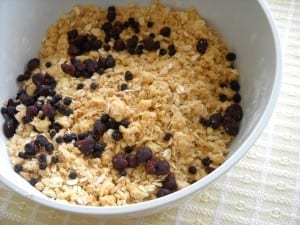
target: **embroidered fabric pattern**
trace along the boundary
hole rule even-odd
[[[206,190],[196,194],[189,200],[181,206],[159,214],[132,220],[104,220],[59,212],[34,203],[18,195],[0,184],[0,224],[7,225],[48,225],[52,224],[63,225],[69,224],[76,225],[88,225],[92,224],[111,225],[117,224],[162,225],[220,225],[234,224],[279,225],[285,224],[292,225],[300,224],[300,153],[299,149],[300,141],[300,106],[299,102],[300,96],[300,81],[299,77],[300,65],[300,47],[299,43],[300,29],[300,2],[296,0],[267,0],[278,28],[283,49],[283,57],[284,61],[282,87],[278,103],[272,118],[261,136],[251,150],[234,168],[215,183],[209,186]]]

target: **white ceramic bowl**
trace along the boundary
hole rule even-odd
[[[234,0],[221,1],[217,0],[174,0],[162,2],[178,8],[183,8],[194,5],[201,14],[223,37],[229,46],[238,56],[236,65],[240,72],[241,95],[243,99],[241,103],[244,111],[244,116],[239,134],[230,146],[230,153],[226,161],[212,173],[190,186],[165,197],[132,205],[119,207],[90,207],[67,204],[52,200],[44,196],[14,172],[9,160],[5,145],[6,139],[0,132],[0,180],[9,187],[20,194],[40,203],[54,208],[71,212],[108,217],[132,216],[136,217],[160,211],[164,208],[172,207],[192,194],[202,189],[231,168],[251,147],[262,132],[272,113],[279,91],[281,68],[281,61],[280,46],[277,34],[269,12],[265,4],[257,0],[246,1]],[[42,38],[45,34],[47,28],[51,23],[55,22],[60,14],[69,10],[76,3],[85,3],[85,0],[63,0],[41,1],[37,0],[19,1],[1,0],[0,6],[0,103],[14,95],[17,89],[16,76],[22,72],[22,67],[28,59],[36,56],[40,47]],[[118,1],[91,1],[104,7],[114,4],[126,5],[132,0]],[[136,1],[140,4],[148,5],[150,1]],[[1,115],[0,124],[4,123]]]

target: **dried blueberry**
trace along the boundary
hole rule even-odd
[[[84,84],[82,83],[80,83],[78,84],[76,89],[79,90],[84,88]]]
[[[232,100],[236,103],[240,103],[241,99],[241,95],[239,93],[235,93],[232,98]]]
[[[17,173],[21,173],[19,172],[23,171],[23,167],[22,164],[17,164],[15,165],[14,166],[14,171]]]
[[[239,91],[240,90],[240,86],[238,81],[236,80],[232,80],[230,83],[230,88],[235,91]]]
[[[128,89],[128,85],[126,83],[122,83],[120,87],[120,90],[123,91]]]
[[[32,76],[32,82],[38,87],[44,85],[48,85],[52,87],[55,87],[56,83],[56,82],[54,78],[48,74],[37,73]]]
[[[63,72],[73,76],[75,75],[76,70],[74,66],[66,63],[62,63],[64,64],[61,64],[61,68]]]
[[[52,143],[48,143],[45,147],[45,149],[50,155],[54,150],[54,145]]]
[[[129,17],[128,20],[129,24],[132,25],[136,22],[134,18],[133,17]]]
[[[127,48],[128,53],[131,55],[137,54],[136,53],[136,49],[134,48]]]
[[[195,166],[191,166],[188,168],[188,172],[191,174],[196,174],[197,172],[197,168]]]
[[[161,48],[159,51],[159,55],[162,56],[166,54],[167,53],[166,49]]]
[[[173,190],[171,191],[177,190],[178,186],[175,178],[175,175],[171,173],[167,175],[162,184],[164,185],[162,187],[166,189]]]
[[[157,167],[156,169],[158,162],[159,161],[155,158],[153,157],[147,161],[145,165],[145,169],[148,174],[156,174],[157,172]]]
[[[85,138],[81,140],[77,141],[77,146],[82,153],[86,155],[88,155],[92,153],[94,149],[94,146],[95,142],[91,135],[90,135]]]
[[[219,99],[221,102],[225,102],[227,100],[227,96],[225,94],[221,94],[219,95]]]
[[[47,167],[47,158],[45,154],[40,154],[38,157],[39,167],[41,170],[45,170]]]
[[[132,72],[128,71],[126,71],[125,74],[125,80],[128,81],[132,80],[133,79],[133,75]]]
[[[62,95],[58,94],[55,94],[53,97],[53,99],[54,103],[60,101],[62,99]]]
[[[143,53],[143,48],[137,48],[135,51],[136,54],[138,55],[142,55]]]
[[[6,113],[7,115],[7,107],[1,107],[1,113],[4,117]]]
[[[98,84],[94,82],[93,81],[90,85],[90,87],[92,90],[96,90],[98,88]]]
[[[50,130],[49,133],[50,137],[52,137],[52,138],[56,135],[56,131],[54,130]]]
[[[90,132],[81,132],[83,133],[79,133],[77,138],[79,139],[77,140],[81,140],[85,138],[90,135]]]
[[[71,171],[68,176],[70,179],[76,179],[77,177],[77,173],[75,171]]]
[[[94,72],[96,72],[98,68],[98,64],[96,60],[88,59],[87,59],[83,61],[84,66],[85,64],[86,70],[91,76]]]
[[[94,149],[94,151],[101,152],[101,153],[105,150],[106,146],[106,143],[102,142],[95,142]]]
[[[211,167],[206,167],[205,170],[206,173],[209,174],[215,170],[215,168]]]
[[[197,43],[196,47],[197,51],[201,54],[204,54],[206,51],[208,46],[208,42],[207,39],[201,38],[200,38]]]
[[[116,41],[116,39],[119,39],[119,35],[121,34],[124,29],[124,28],[123,24],[119,21],[115,21],[117,22],[114,22],[111,32],[112,37],[114,37]]]
[[[128,162],[125,155],[121,153],[119,153],[115,155],[112,160],[113,166],[113,168],[120,171],[126,169],[128,166]]]
[[[109,51],[111,48],[109,44],[105,44],[103,47],[103,48],[105,51]]]
[[[113,45],[114,50],[118,51],[122,51],[126,49],[126,45],[124,41],[121,39],[116,40],[114,42],[114,47]]]
[[[148,147],[144,146],[146,147],[142,147],[137,150],[136,154],[138,161],[138,162],[142,163],[147,161],[152,158],[152,150]]]
[[[212,162],[212,160],[208,157],[206,157],[202,159],[201,162],[205,167],[208,167]]]
[[[94,129],[95,133],[100,136],[102,136],[108,129],[107,125],[104,121],[103,123],[102,120],[97,120],[96,122],[95,120]]]
[[[7,116],[13,118],[14,118],[15,113],[16,115],[17,109],[16,111],[16,106],[7,106],[6,111]]]
[[[56,156],[52,156],[51,159],[51,163],[55,164],[59,162],[59,158]]]
[[[84,72],[86,69],[86,65],[82,62],[76,59],[77,58],[72,58],[71,61],[72,65],[74,65],[76,69],[76,73],[79,72]]]
[[[63,135],[63,140],[67,143],[73,142],[72,141],[77,139],[77,135],[74,133],[68,133]]]
[[[154,49],[156,50],[160,49],[160,42],[159,41],[155,41],[154,44]]]
[[[133,151],[133,147],[131,146],[126,146],[124,149],[125,152],[127,153],[131,153]]]
[[[78,33],[77,29],[72,29],[74,30],[71,30],[67,32],[68,40],[74,39],[77,38],[78,34]]]
[[[153,27],[154,23],[152,21],[148,21],[147,24],[148,29],[149,28]]]
[[[20,82],[25,81],[29,79],[30,78],[30,74],[20,74],[19,76],[18,74],[17,81]]]
[[[34,105],[40,112],[42,109],[43,104],[40,102],[38,101],[34,103]]]
[[[41,170],[45,170],[47,167],[47,162],[46,161],[44,162],[39,162],[39,167]]]
[[[203,126],[208,127],[211,125],[211,121],[208,119],[204,119],[206,118],[201,117],[199,121]]]
[[[169,37],[171,32],[171,29],[170,28],[166,26],[166,27],[161,28],[160,33],[161,35],[165,37]]]
[[[24,149],[25,153],[32,156],[36,155],[39,151],[39,148],[36,144],[32,143],[27,143],[26,145],[25,143]]]
[[[174,48],[169,49],[169,53],[168,51],[169,56],[172,56],[176,54],[176,49]]]
[[[131,168],[136,168],[138,165],[138,161],[136,156],[132,154],[128,154],[130,155],[127,155],[126,159],[128,163],[128,167]]]
[[[113,68],[115,65],[115,60],[112,55],[108,55],[105,61],[105,68]]]
[[[116,141],[118,141],[122,139],[123,137],[122,133],[118,130],[114,130],[112,134],[112,138]]]
[[[172,191],[168,189],[162,188],[160,188],[156,194],[157,198],[165,196],[172,193]]]
[[[154,39],[155,38],[155,34],[154,33],[150,33],[149,36],[150,38]]]
[[[129,128],[128,127],[130,123],[128,120],[124,119],[122,120],[121,120],[119,124],[120,126],[124,126],[125,128]]]
[[[111,22],[115,20],[116,18],[116,11],[110,10],[109,10],[106,17],[108,20],[109,21]]]
[[[215,113],[211,115],[209,119],[210,119],[210,125],[213,129],[217,129],[222,123],[222,117],[221,113]]]
[[[123,25],[126,30],[129,26],[129,22],[127,21],[126,20],[123,24]]]
[[[24,152],[19,152],[18,155],[18,157],[25,159],[32,159],[33,156]]]
[[[226,86],[228,85],[224,82],[223,82],[218,85],[222,88],[228,87]]]
[[[36,143],[40,146],[47,146],[45,145],[49,144],[49,142],[47,138],[43,135],[40,134],[36,137],[35,142]]]
[[[95,158],[100,158],[102,155],[103,151],[94,150],[92,153],[92,156]]]
[[[243,111],[240,105],[235,103],[231,105],[225,110],[225,114],[224,116],[230,117],[237,121],[241,121],[243,116]]]
[[[50,63],[49,61],[45,63],[45,67],[48,68],[50,68],[52,66],[51,61]]]
[[[72,103],[72,98],[70,97],[66,97],[63,99],[63,103],[68,106]]]
[[[169,173],[170,171],[170,166],[168,162],[169,161],[163,160],[159,160],[156,165],[155,168],[156,166],[156,175],[165,175]]]
[[[238,134],[239,130],[239,122],[234,119],[230,116],[226,116],[226,114],[223,118],[223,126],[225,130],[229,135],[236,136]]]
[[[36,58],[32,58],[34,59],[29,60],[27,64],[27,69],[30,71],[32,71],[38,67],[40,63],[40,60]]]
[[[64,140],[63,139],[61,136],[57,136],[59,137],[56,137],[56,142],[59,144],[63,143]]]
[[[71,116],[69,115],[73,114],[73,110],[69,108],[63,107],[64,106],[58,108],[58,112],[59,112],[64,115],[67,116]]]
[[[120,171],[119,170],[120,176],[126,176],[127,174],[127,173],[126,169],[124,169]]]
[[[165,141],[169,141],[172,136],[171,133],[167,132],[167,134],[166,132],[163,138]]]
[[[38,110],[36,106],[32,105],[30,107],[29,105],[26,109],[26,114],[25,118],[26,122],[28,122],[32,121],[37,114],[38,114]]]
[[[109,6],[108,9],[108,11],[116,11],[116,10],[115,6]]]
[[[100,68],[102,67],[98,68],[97,73],[100,75],[104,74],[104,68]]]
[[[81,52],[80,48],[79,48],[73,44],[70,44],[70,45],[67,51],[68,55],[73,56],[77,56],[81,54]]]
[[[90,42],[90,46],[91,50],[96,50],[100,49],[102,45],[102,41],[100,40],[91,40]]]
[[[226,59],[229,61],[235,61],[236,59],[236,54],[231,52],[226,55]]]
[[[56,132],[59,132],[60,129],[62,129],[62,127],[59,123],[55,122],[54,122],[52,127],[53,127]]]
[[[47,156],[44,154],[40,154],[38,157],[38,161],[41,162],[43,162],[47,160]]]
[[[37,182],[38,182],[36,178],[31,178],[28,182],[33,186],[35,186]]]
[[[138,39],[136,35],[134,35],[134,36],[126,40],[127,49],[135,49],[138,43]]]
[[[110,119],[110,118],[109,114],[106,113],[102,114],[102,115],[100,119],[103,123],[107,123]]]
[[[14,100],[15,99],[8,99],[7,104],[7,106],[18,106],[20,103],[19,102]]]
[[[19,98],[21,103],[27,106],[34,104],[35,100],[34,97],[30,96],[25,92],[23,92],[17,97]]]
[[[109,32],[112,28],[112,24],[109,22],[105,22],[101,27],[101,28],[105,33],[109,33]]]
[[[54,95],[55,93],[55,91],[53,87],[49,85],[40,85],[42,86],[38,86],[34,93],[37,96],[45,96],[45,97]]]
[[[147,37],[143,39],[144,48],[149,51],[155,50],[155,43],[153,39],[154,38]]]
[[[107,121],[107,125],[109,129],[111,129],[118,130],[119,128],[119,126],[120,124],[112,118],[111,118]]]

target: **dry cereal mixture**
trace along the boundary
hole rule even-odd
[[[23,73],[16,78],[21,87],[16,96],[6,101],[1,109],[5,122],[3,126],[4,133],[8,139],[7,145],[14,170],[37,189],[50,198],[81,205],[104,206],[126,205],[161,197],[183,188],[202,178],[224,162],[229,144],[238,133],[243,111],[239,104],[241,97],[239,93],[238,71],[233,66],[236,55],[229,51],[222,40],[192,8],[184,11],[174,10],[154,0],[149,7],[139,7],[134,4],[125,7],[111,6],[105,10],[97,6],[74,6],[71,11],[61,16],[58,21],[49,28],[40,51],[40,57],[29,60]]]

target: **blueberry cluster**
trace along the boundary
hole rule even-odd
[[[113,168],[119,171],[120,175],[124,176],[127,174],[126,169],[129,168],[136,168],[139,164],[143,164],[145,169],[146,173],[155,175],[160,176],[167,175],[164,180],[162,188],[159,189],[157,193],[157,197],[161,197],[165,195],[169,194],[177,190],[177,185],[175,177],[170,171],[170,167],[169,162],[165,160],[159,159],[153,155],[151,148],[144,146],[137,149],[135,154],[132,154],[133,149],[130,145],[125,148],[125,153],[118,153],[114,156],[112,160]]]

